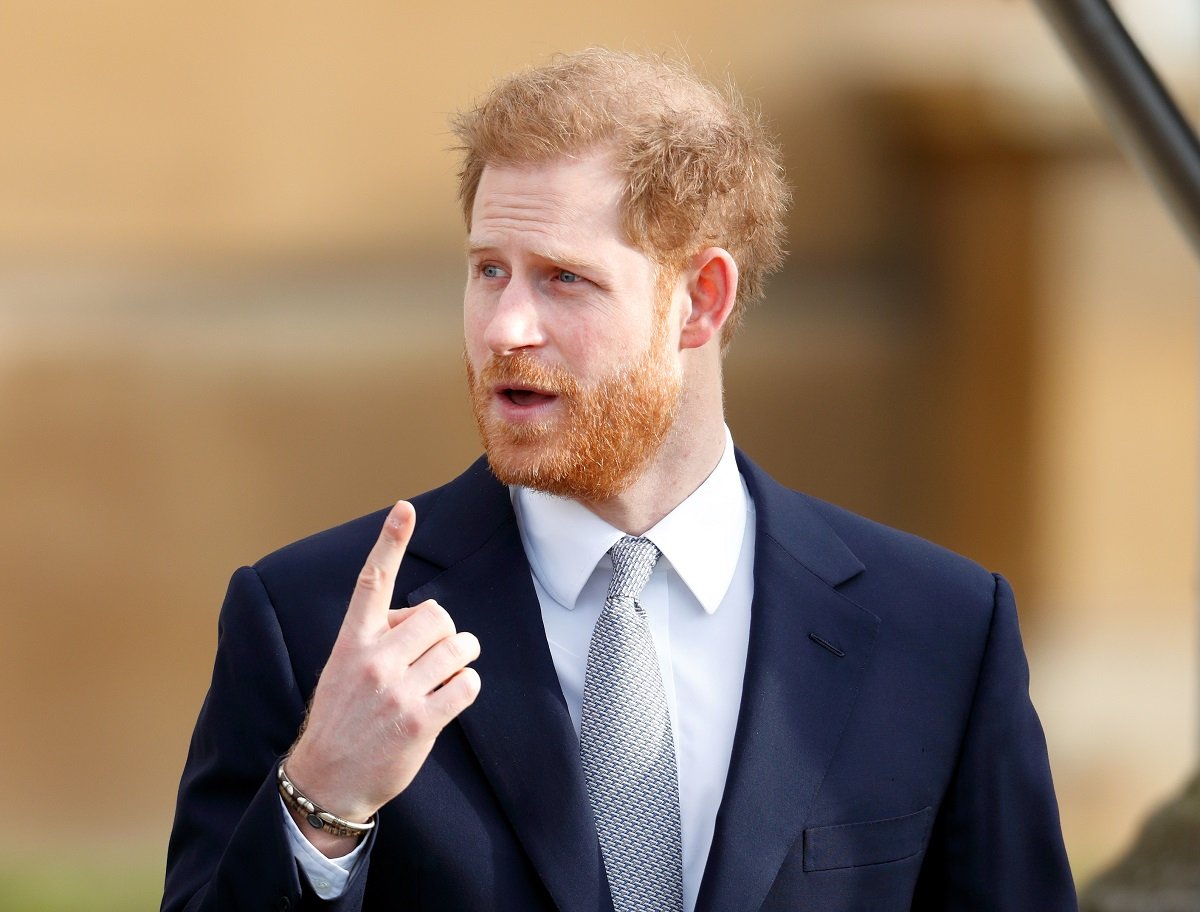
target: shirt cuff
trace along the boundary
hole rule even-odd
[[[315,848],[303,834],[281,798],[279,802],[290,844],[296,861],[317,895],[324,900],[338,899],[345,890],[349,878],[362,855],[366,840],[361,840],[350,854],[334,859],[328,858]]]

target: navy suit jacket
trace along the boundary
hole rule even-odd
[[[757,509],[755,584],[746,677],[729,773],[697,906],[698,912],[735,910],[1049,912],[1076,909],[1042,731],[1027,693],[1028,674],[1011,591],[1003,579],[948,551],[782,487],[739,453],[739,465]],[[574,730],[556,678],[509,496],[481,459],[457,480],[413,500],[419,519],[396,585],[395,605],[435,598],[483,644],[476,666],[484,684],[477,702],[444,730],[411,787],[379,811],[377,828],[337,910],[611,910]],[[234,575],[221,616],[213,680],[198,720],[182,779],[169,851],[164,910],[250,910],[324,908],[295,866],[281,819],[274,779],[276,760],[290,747],[341,622],[358,573],[383,523],[383,511],[293,544]]]

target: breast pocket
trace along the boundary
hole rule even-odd
[[[803,867],[806,872],[830,870],[886,863],[902,860],[922,851],[926,844],[933,818],[933,812],[930,806],[914,813],[899,817],[806,829],[803,838]]]

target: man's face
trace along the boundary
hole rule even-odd
[[[473,205],[464,306],[466,359],[474,413],[494,473],[503,481],[592,502],[609,499],[632,484],[658,450],[674,420],[682,385],[670,327],[671,289],[658,290],[654,261],[622,239],[619,210],[620,184],[606,156],[598,156],[524,167],[486,167]]]

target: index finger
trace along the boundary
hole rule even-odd
[[[389,512],[377,540],[369,554],[358,577],[342,628],[355,628],[370,632],[389,629],[388,614],[398,571],[415,526],[415,509],[407,501],[398,501]]]

